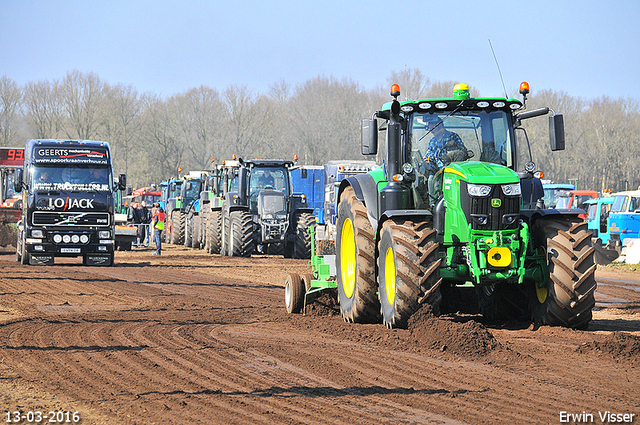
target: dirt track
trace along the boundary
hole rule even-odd
[[[587,331],[533,326],[528,323],[485,323],[479,315],[457,313],[434,318],[422,311],[415,315],[408,330],[388,330],[381,325],[346,325],[331,305],[314,304],[310,314],[289,316],[285,313],[283,282],[288,272],[308,273],[307,261],[262,256],[249,259],[227,258],[169,245],[161,257],[153,257],[150,250],[118,252],[114,268],[83,268],[75,258],[49,267],[21,266],[10,249],[0,257],[0,421],[7,421],[6,411],[78,411],[83,424],[182,424],[247,423],[362,424],[384,423],[451,424],[561,424],[561,412],[593,414],[593,423],[601,423],[598,412],[633,413],[633,423],[640,423],[640,273],[600,268],[596,275],[599,285],[594,319]]]

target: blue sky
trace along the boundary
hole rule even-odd
[[[391,2],[374,0],[365,1],[303,0],[170,1],[0,0],[0,73],[21,84],[32,81],[62,79],[68,71],[94,72],[108,83],[131,85],[139,91],[169,96],[204,84],[222,90],[231,85],[245,86],[257,93],[267,93],[270,85],[282,79],[293,87],[317,76],[348,77],[366,89],[385,87],[391,72],[417,68],[432,80],[467,82],[481,91],[473,95],[500,95],[504,92],[488,40],[493,44],[509,95],[513,96],[520,82],[526,79],[535,90],[551,89],[587,99],[604,96],[640,99],[638,85],[640,81],[640,1],[477,1],[436,2],[432,0]]]

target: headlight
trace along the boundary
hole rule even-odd
[[[64,235],[62,239],[64,243],[69,243],[71,239],[70,235]]]
[[[33,229],[31,232],[31,236],[34,238],[43,238],[43,231],[40,229]]]
[[[413,167],[411,163],[404,163],[402,167],[403,171],[405,174],[409,174],[413,172]]]
[[[83,234],[83,235],[80,236],[80,242],[84,244],[88,242],[89,238],[88,236]]]
[[[80,239],[79,235],[73,234],[75,235],[72,235],[71,239],[72,243],[76,243],[76,244],[78,243]]]
[[[467,188],[469,196],[483,197],[487,196],[491,193],[492,187],[488,185],[487,185],[468,184]]]
[[[519,183],[514,183],[516,184],[510,184],[502,185],[502,190],[505,195],[510,196],[516,196],[521,195],[521,187]]]
[[[273,214],[271,213],[263,213],[263,218],[266,219],[273,219]]]
[[[101,239],[106,239],[110,238],[110,231],[101,231],[98,233],[98,237]]]
[[[62,236],[59,234],[57,234],[53,236],[53,240],[55,243],[59,243],[62,242]]]
[[[285,213],[280,213],[276,215],[276,218],[280,220],[283,220],[287,218],[287,214]]]

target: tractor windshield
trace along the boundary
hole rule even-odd
[[[283,168],[265,167],[252,167],[251,172],[250,189],[251,193],[267,189],[284,192],[283,193],[288,196],[288,187],[287,170]]]
[[[445,112],[438,114],[413,114],[410,121],[409,137],[411,141],[411,158],[414,166],[418,171],[427,157],[435,154],[440,162],[446,166],[449,162],[469,160],[496,163],[512,168],[512,147],[508,116],[504,111],[487,112],[483,111],[462,111],[451,115]],[[469,151],[473,152],[473,156],[463,155],[451,155],[451,147],[455,144],[459,146],[460,142]]]

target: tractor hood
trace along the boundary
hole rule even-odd
[[[452,163],[444,168],[444,172],[453,174],[470,183],[479,184],[499,184],[518,183],[520,180],[518,174],[514,171],[501,165],[490,163],[475,161]]]

